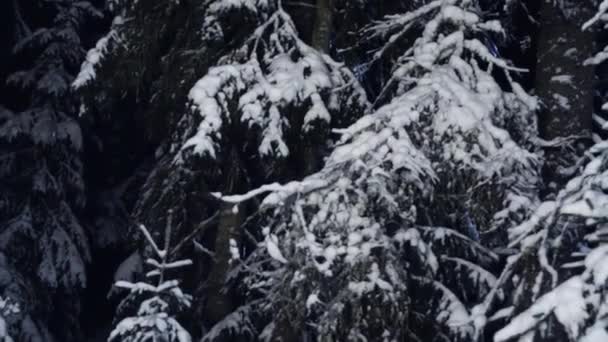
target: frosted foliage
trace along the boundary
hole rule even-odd
[[[273,0],[262,0],[211,0],[204,19],[203,25],[200,32],[203,40],[208,42],[215,41],[219,41],[225,38],[221,18],[227,13],[234,11],[241,11],[241,15],[244,13],[250,14],[260,18],[264,18],[270,9],[274,2]]]
[[[32,289],[31,274],[23,274],[17,270],[13,264],[11,256],[4,253],[0,252],[0,284],[2,293],[0,295],[0,336],[0,340],[5,342],[22,341],[53,341],[54,339],[48,331],[48,323],[41,317],[36,314],[32,305]]]
[[[494,341],[505,341],[517,338],[531,340],[538,336],[557,336],[561,332],[568,341],[598,342],[606,339],[607,320],[606,287],[608,276],[606,225],[608,217],[608,198],[605,191],[608,186],[608,144],[600,141],[587,152],[588,161],[583,170],[562,189],[555,200],[542,203],[528,220],[510,230],[510,247],[519,248],[520,252],[510,258],[498,285],[523,289],[514,298],[515,304],[523,310],[510,317],[509,323],[494,335]],[[596,15],[581,28],[586,29],[599,22],[605,23],[608,1],[601,1]],[[606,60],[604,50],[586,63],[599,64]],[[527,278],[534,281],[510,277],[516,272],[531,273]],[[527,297],[531,298],[531,302],[521,300]]]
[[[413,317],[432,322],[436,336],[449,340],[471,340],[475,332],[470,303],[493,291],[498,280],[487,270],[498,258],[471,238],[451,228],[423,225],[426,213],[433,212],[428,204],[442,178],[464,168],[481,183],[504,179],[511,187],[496,221],[510,220],[509,210],[528,212],[535,199],[535,193],[525,192],[526,186],[537,179],[537,156],[527,149],[533,137],[535,100],[524,93],[516,83],[511,82],[512,93],[504,91],[493,78],[490,70],[481,68],[480,61],[502,69],[507,75],[512,68],[492,55],[472,36],[479,31],[501,32],[499,23],[480,20],[469,1],[434,1],[413,12],[388,17],[365,32],[386,38],[389,45],[397,41],[388,31],[404,33],[415,23],[424,25],[423,34],[403,56],[387,87],[398,83],[398,92],[391,91],[391,99],[373,114],[365,116],[349,127],[340,131],[342,137],[321,171],[298,182],[268,185],[244,195],[223,197],[224,201],[237,202],[265,192],[263,206],[271,215],[263,224],[263,241],[248,260],[248,287],[257,289],[266,296],[261,305],[274,319],[265,331],[267,337],[281,321],[282,307],[292,322],[304,323],[306,317],[314,317],[309,324],[319,336],[349,336],[363,339],[372,337],[371,332],[381,330],[386,340],[414,339],[422,325],[407,321]],[[410,297],[408,292],[423,290],[429,297]],[[516,123],[514,132],[504,126],[513,118]],[[292,318],[305,307],[307,314]]]
[[[512,338],[526,334],[555,334],[544,322],[553,317],[565,330],[570,341],[599,341],[606,336],[608,305],[606,300],[608,279],[608,252],[606,222],[608,222],[608,197],[605,192],[608,187],[608,145],[604,142],[593,147],[590,151],[593,157],[579,176],[571,180],[559,194],[556,201],[542,204],[531,220],[513,229],[511,233],[514,246],[520,246],[522,253],[533,253],[537,256],[542,272],[538,274],[538,279],[549,285],[549,289],[544,293],[538,293],[538,287],[533,291],[538,298],[524,311],[515,316],[508,324],[495,335],[495,341],[506,341]],[[554,253],[558,253],[557,248],[568,244],[567,236],[557,238],[555,234],[570,228],[575,239],[574,231],[586,232],[585,238],[570,243],[587,246],[564,260],[584,256],[584,260],[558,264],[545,262]],[[574,275],[563,281],[556,271],[561,268],[574,270]],[[518,265],[519,256],[509,260],[514,265]]]
[[[9,328],[6,320],[9,316],[14,315],[20,313],[19,305],[13,302],[10,298],[0,297],[0,339],[5,342],[12,342],[14,341],[9,334]]]
[[[73,76],[70,71],[80,60],[83,54],[79,33],[81,23],[89,16],[102,16],[89,2],[72,2],[58,1],[56,15],[50,28],[40,28],[26,36],[13,47],[14,54],[26,54],[36,57],[32,65],[28,65],[29,69],[18,71],[6,77],[8,84],[18,87],[29,94],[30,100],[30,107],[22,112],[10,113],[0,121],[0,139],[11,142],[18,138],[26,138],[36,144],[50,145],[58,141],[67,141],[76,150],[80,150],[82,146],[82,136],[79,126],[70,116],[70,103],[66,100],[65,96],[69,90],[69,84]]]
[[[367,108],[367,100],[364,92],[348,69],[308,46],[299,39],[289,15],[279,8],[251,36],[239,50],[221,59],[219,66],[210,69],[207,75],[200,79],[190,91],[191,110],[201,116],[198,128],[190,138],[186,140],[176,160],[180,161],[184,152],[189,151],[195,154],[215,158],[222,145],[223,134],[230,125],[242,125],[256,134],[259,156],[285,158],[290,152],[285,140],[286,130],[293,130],[300,121],[300,134],[311,134],[316,129],[338,124],[343,120],[339,115],[347,115],[350,108]]]
[[[594,25],[601,25],[605,28],[608,23],[608,0],[604,0],[600,2],[596,15],[585,23],[582,28],[584,30],[588,30]],[[605,62],[608,58],[608,45],[603,50],[599,52],[594,56],[585,61],[585,65],[599,65]],[[608,106],[604,105],[602,109],[607,110]]]
[[[82,136],[80,128],[77,123],[63,113],[58,113],[47,108],[43,107],[41,108],[35,108],[22,112],[9,114],[7,120],[0,123],[0,139],[11,142],[21,137],[27,137],[37,144],[46,145],[50,145],[58,141],[67,141],[77,150],[82,149]]]
[[[168,316],[165,311],[169,305],[158,297],[154,297],[143,302],[140,307],[136,317],[131,317],[123,319],[112,332],[108,341],[138,342],[151,341],[157,341],[160,337],[162,341],[190,342],[191,338],[188,332],[173,318]]]
[[[502,329],[496,333],[494,340],[498,342],[505,341],[524,334],[536,329],[544,330],[542,323],[552,314],[566,331],[570,341],[599,341],[607,336],[606,331],[608,323],[605,318],[608,313],[608,303],[606,299],[607,264],[608,248],[604,245],[593,250],[585,259],[585,268],[582,274],[573,277],[565,281],[538,299],[527,309],[515,317]]]
[[[29,69],[18,71],[8,76],[7,80],[9,84],[20,88],[31,93],[31,101],[30,108],[20,113],[14,113],[5,120],[0,122],[0,139],[10,142],[24,136],[38,144],[50,145],[58,141],[67,141],[78,151],[82,146],[82,136],[79,126],[69,115],[67,104],[57,105],[56,100],[65,96],[69,89],[69,83],[73,76],[69,71],[80,60],[82,53],[79,35],[79,25],[87,15],[101,16],[88,2],[79,2],[66,6],[58,6],[58,12],[54,20],[54,25],[50,28],[40,28],[24,38],[15,45],[13,49],[15,53],[34,53],[36,59]]]
[[[82,63],[79,73],[72,83],[72,87],[76,89],[83,87],[94,80],[96,76],[96,69],[101,61],[106,55],[113,44],[118,44],[121,40],[119,31],[122,24],[124,24],[124,20],[122,16],[116,16],[113,21],[110,31],[96,43],[95,47],[89,50],[86,55],[86,59]]]
[[[502,35],[504,31],[498,21],[488,21],[479,16],[479,10],[473,1],[436,0],[406,14],[389,16],[365,29],[366,37],[378,39],[384,38],[388,42],[374,55],[379,59],[414,29],[424,23],[422,32],[411,47],[398,59],[393,73],[380,96],[380,101],[388,103],[378,111],[380,115],[389,117],[399,125],[407,127],[413,142],[431,162],[445,191],[463,197],[470,207],[467,220],[483,219],[480,223],[488,232],[499,231],[509,226],[511,221],[524,219],[537,202],[536,188],[539,183],[539,157],[534,150],[537,129],[535,111],[538,107],[536,99],[524,92],[520,85],[512,80],[510,73],[519,70],[491,53],[478,37],[488,34]],[[486,206],[489,198],[497,208],[490,217],[480,218],[483,214],[477,213],[479,196]],[[496,69],[505,74],[511,88],[511,92],[505,92],[494,79],[492,72]],[[462,179],[459,183],[452,180],[456,177]],[[479,234],[473,230],[471,236]]]
[[[53,20],[53,25],[48,28],[40,28],[25,37],[12,48],[17,53],[36,51],[37,58],[36,67],[14,73],[8,77],[7,81],[23,88],[35,88],[35,91],[43,94],[57,97],[65,94],[73,77],[69,70],[76,64],[80,62],[83,53],[79,35],[80,26],[87,17],[99,17],[103,15],[87,1],[73,2],[64,0],[56,3],[57,13]]]
[[[474,65],[470,65],[454,55],[446,65],[434,67],[432,72],[420,78],[416,87],[402,95],[396,97],[392,102],[378,110],[377,115],[389,122],[389,126],[421,128],[412,132],[412,140],[420,144],[427,140],[441,139],[442,147],[430,146],[421,146],[422,150],[432,159],[469,168],[478,173],[481,178],[502,177],[511,172],[520,170],[527,171],[527,175],[534,176],[536,156],[520,146],[512,139],[507,130],[495,124],[503,119],[499,115],[509,115],[507,102],[518,100],[511,94],[504,94],[488,73]],[[467,69],[459,69],[466,64]],[[352,134],[347,129],[346,134]]]
[[[270,312],[290,303],[289,294],[294,293],[296,303],[319,315],[314,324],[318,333],[324,336],[341,336],[335,326],[346,323],[340,318],[346,305],[356,308],[371,297],[385,315],[361,317],[349,324],[350,333],[363,336],[377,324],[387,329],[387,336],[398,339],[404,336],[404,304],[415,299],[408,299],[406,283],[413,281],[421,288],[429,287],[438,293],[434,319],[458,337],[470,336],[468,311],[456,294],[442,284],[431,280],[440,277],[445,267],[454,267],[441,253],[453,250],[456,256],[473,261],[464,266],[465,279],[481,292],[487,292],[494,279],[480,264],[488,264],[496,259],[493,255],[467,237],[447,229],[418,227],[391,233],[388,228],[391,224],[415,227],[417,212],[413,200],[431,192],[434,175],[429,163],[411,143],[403,129],[393,132],[389,129],[379,132],[369,128],[366,132],[360,132],[334,152],[323,170],[298,184],[292,183],[270,193],[262,204],[274,214],[260,248],[248,261],[253,268],[263,260],[272,265],[273,272],[262,272],[254,268],[248,279],[250,286],[268,294],[267,303]],[[345,154],[347,150],[352,153],[348,158]],[[396,157],[400,163],[390,161]],[[292,280],[284,284],[285,277]],[[381,321],[390,316],[391,321]]]

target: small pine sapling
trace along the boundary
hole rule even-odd
[[[121,307],[127,306],[134,301],[140,300],[139,307],[134,315],[123,318],[116,326],[109,336],[108,342],[144,342],[155,341],[178,342],[191,342],[191,336],[175,318],[178,313],[191,305],[192,297],[181,290],[178,280],[172,278],[168,273],[192,264],[191,259],[184,259],[171,261],[170,257],[175,254],[176,249],[171,249],[171,215],[170,211],[165,231],[164,248],[160,248],[144,225],[138,226],[146,241],[152,256],[145,261],[152,269],[145,275],[146,280],[139,282],[117,281],[115,286],[129,290],[129,294],[117,309],[121,312]]]

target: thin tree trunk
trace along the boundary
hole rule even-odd
[[[240,243],[240,234],[239,230],[243,220],[239,210],[239,206],[231,204],[223,204],[221,209],[215,245],[214,265],[209,275],[207,283],[208,287],[208,297],[206,306],[205,319],[214,322],[218,322],[231,312],[234,307],[234,304],[230,294],[223,291],[227,278],[227,275],[230,269],[231,252],[230,251],[230,240],[233,239],[237,244]]]
[[[594,54],[594,46],[595,36],[592,31],[583,31],[582,26],[584,22],[593,16],[595,9],[591,0],[564,0],[563,9],[556,4],[562,1],[541,0],[539,15],[539,26],[536,75],[536,91],[542,103],[543,107],[539,117],[539,127],[541,137],[547,140],[563,137],[581,135],[590,137],[591,133],[593,106],[594,80],[594,68],[590,66],[584,66],[583,62]],[[547,151],[547,167],[545,171],[545,179],[549,182],[561,183],[557,168],[562,151],[556,149]]]
[[[312,46],[319,51],[329,54],[330,48],[331,33],[333,24],[333,5],[332,0],[316,0],[316,8],[315,23],[312,36]]]
[[[212,268],[207,279],[207,291],[208,295],[204,315],[205,319],[212,322],[217,322],[233,311],[235,304],[232,298],[232,294],[227,291],[223,291],[227,280],[228,274],[231,268],[231,261],[232,255],[230,249],[230,240],[234,240],[237,244],[240,244],[242,235],[240,230],[244,219],[242,211],[242,206],[228,203],[222,203],[220,209],[217,231],[215,242],[214,261]],[[242,179],[239,168],[238,153],[233,151],[232,156],[233,164],[227,175],[227,181],[223,191],[226,193],[231,193],[239,190],[239,184]]]
[[[30,35],[31,35],[31,31],[29,27],[26,23],[21,13],[20,7],[17,0],[12,1],[14,11],[15,29],[15,34],[14,38],[16,42]]]
[[[333,23],[333,4],[332,0],[317,0],[315,7],[315,17],[312,35],[312,47],[321,52],[328,55],[330,51],[331,35]],[[303,147],[304,175],[308,175],[314,173],[319,169],[321,156],[320,155],[320,147],[314,140],[308,143]]]

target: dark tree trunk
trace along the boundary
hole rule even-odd
[[[576,2],[576,10],[568,17],[550,1],[544,0],[540,9],[540,29],[538,39],[538,62],[536,78],[537,93],[545,106],[541,118],[541,133],[543,138],[550,139],[571,135],[588,134],[591,128],[593,105],[593,94],[594,68],[590,66],[584,66],[583,62],[594,54],[594,44],[595,36],[591,30],[583,31],[582,24],[594,15],[594,7],[591,1],[579,0],[568,0]],[[569,77],[572,82],[566,82]]]
[[[536,80],[536,91],[542,103],[542,108],[539,118],[540,137],[547,140],[570,136],[591,136],[594,84],[594,67],[584,65],[584,61],[594,55],[595,34],[591,31],[582,31],[582,24],[594,15],[595,10],[592,0],[565,0],[563,9],[550,0],[541,0],[539,15],[539,23]],[[547,183],[563,183],[567,175],[560,174],[558,168],[565,163],[559,159],[564,157],[564,151],[560,148],[552,148],[547,151],[547,164],[545,172]]]
[[[312,36],[312,46],[321,52],[329,54],[330,48],[331,33],[333,24],[333,5],[332,0],[317,0],[316,7],[315,23]]]
[[[231,294],[223,291],[227,278],[230,267],[231,254],[230,249],[230,240],[233,239],[237,244],[240,243],[240,229],[243,219],[242,215],[239,210],[239,205],[227,204],[222,204],[215,243],[215,247],[214,264],[208,278],[207,284],[208,292],[208,296],[205,313],[205,319],[214,322],[220,321],[234,309],[234,305]]]
[[[314,25],[312,35],[312,47],[321,53],[330,54],[331,35],[333,24],[333,0],[316,0]],[[304,175],[309,175],[315,172],[320,168],[321,152],[321,147],[315,140],[317,139],[313,139],[303,147],[303,155],[304,167],[303,169]]]
[[[214,246],[214,256],[213,265],[207,279],[207,302],[205,308],[204,317],[207,321],[215,323],[218,322],[232,312],[235,306],[232,293],[224,290],[231,266],[231,261],[230,240],[234,240],[239,245],[242,236],[241,227],[244,220],[244,215],[242,212],[242,206],[228,203],[222,203],[220,207],[219,221],[217,227],[217,231]],[[237,150],[232,150],[232,164],[230,165],[226,174],[226,182],[223,191],[224,194],[230,194],[236,191],[241,191],[241,184],[244,177],[241,173]]]

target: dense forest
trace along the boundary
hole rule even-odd
[[[250,342],[259,341],[294,342],[491,342],[608,342],[608,139],[608,68],[608,0],[4,0],[0,2],[0,292],[0,342]]]

